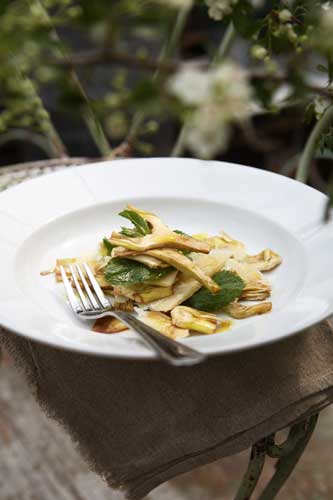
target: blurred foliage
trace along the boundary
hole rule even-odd
[[[47,0],[0,0],[0,133],[16,129],[26,129],[44,136],[60,156],[67,153],[52,122],[45,97],[51,88],[56,96],[56,107],[64,113],[82,117],[102,155],[113,155],[112,147],[125,141],[145,154],[152,154],[149,137],[156,133],[160,122],[172,118],[182,126],[182,137],[176,148],[177,153],[192,145],[192,153],[199,156],[201,151],[194,146],[199,141],[212,141],[213,148],[201,148],[207,158],[214,156],[223,150],[231,136],[229,124],[247,122],[254,112],[277,113],[286,106],[295,105],[313,120],[321,120],[317,96],[325,97],[323,112],[332,104],[333,58],[333,6],[330,1],[308,0]],[[172,92],[172,79],[182,72],[185,63],[182,59],[184,40],[181,36],[192,8],[200,13],[203,24],[214,27],[214,33],[220,34],[221,44],[215,47],[216,57],[211,57],[213,40],[208,36],[202,40],[203,57],[192,61],[197,72],[198,81],[184,82],[185,88]],[[247,42],[247,59],[245,75],[241,77],[234,63],[233,70],[221,72],[213,70],[228,62],[228,49],[241,38]],[[103,90],[89,95],[88,89],[100,65],[109,69],[109,79]],[[244,95],[251,96],[250,111],[236,113],[240,104],[236,92],[225,92],[233,83],[233,77],[243,95],[242,106],[246,105]],[[318,148],[333,149],[332,133],[325,130],[318,139]],[[202,92],[198,85],[199,80],[206,88],[205,97],[189,103],[187,93]],[[214,137],[208,113],[213,114],[224,140]],[[277,94],[285,86],[284,99],[278,99]],[[192,127],[190,140],[186,141],[186,131]],[[205,71],[211,80],[201,77]],[[227,107],[229,116],[222,116]],[[82,44],[76,44],[75,39],[81,40]],[[181,77],[176,83],[182,85]],[[314,79],[314,74],[323,80]]]

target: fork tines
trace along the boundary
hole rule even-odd
[[[86,263],[82,263],[83,271],[80,264],[76,263],[77,264],[70,264],[69,267],[70,276],[74,284],[74,288],[72,285],[65,270],[64,266],[60,266],[61,275],[70,304],[75,313],[79,313],[87,311],[99,311],[102,309],[110,307],[110,304],[99,285],[92,271]],[[75,292],[76,289],[77,295]]]

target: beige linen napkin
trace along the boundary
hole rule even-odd
[[[12,354],[19,368],[24,370],[42,406],[49,415],[65,426],[94,470],[104,477],[110,486],[123,489],[129,499],[140,499],[161,483],[183,472],[247,448],[259,439],[321,409],[333,401],[333,336],[327,323],[282,342],[269,345],[259,349],[213,358],[198,367],[174,368],[159,362],[139,362],[97,358],[59,350],[31,342],[7,332],[1,333],[1,343]]]

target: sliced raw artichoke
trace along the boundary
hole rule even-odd
[[[117,296],[116,295],[113,305],[114,309],[120,311],[133,312],[134,310],[134,304],[135,304],[132,300],[125,297]]]
[[[220,231],[218,235],[211,237],[205,233],[194,235],[193,237],[198,240],[203,241],[209,245],[211,250],[215,249],[219,249],[223,251],[226,256],[236,258],[240,260],[244,258],[246,255],[245,245],[241,242],[232,238],[226,233],[224,231]]]
[[[196,292],[203,286],[194,278],[183,275],[182,274],[173,287],[173,292],[171,296],[163,299],[152,302],[149,307],[153,310],[165,312],[170,311],[191,297]],[[213,255],[203,255],[195,254],[194,261],[199,268],[207,275],[211,277],[221,270],[227,260],[224,255],[218,252]]]
[[[270,271],[276,268],[282,263],[282,259],[280,255],[270,249],[266,249],[256,255],[249,255],[243,260],[246,262],[253,265],[260,271],[265,272]]]
[[[201,283],[213,293],[217,293],[220,289],[219,285],[207,275],[189,258],[178,251],[173,249],[167,249],[155,249],[146,251],[145,255],[155,258],[167,264],[192,277]],[[128,252],[119,252],[116,248],[111,255],[116,256],[122,255],[127,258]],[[133,256],[134,252],[129,253]]]
[[[115,247],[112,252],[112,258],[119,257],[123,257],[129,259],[131,259],[144,264],[152,269],[156,269],[168,267],[168,265],[160,260],[154,257],[150,256],[145,253],[139,253],[127,249],[122,247]]]
[[[170,317],[165,314],[159,312],[149,311],[138,311],[139,319],[146,324],[157,330],[161,333],[171,338],[176,339],[184,338],[189,336],[189,331],[183,328],[179,328],[173,325]]]
[[[110,317],[105,317],[97,319],[94,324],[92,329],[96,332],[109,334],[112,333],[117,333],[128,329],[129,328],[118,319],[113,317],[108,316]]]
[[[254,264],[247,263],[245,262],[241,262],[233,258],[229,258],[226,263],[224,269],[227,270],[236,272],[243,280],[247,286],[252,285],[255,283],[264,283],[265,281],[264,277]]]
[[[131,287],[119,286],[115,286],[113,290],[114,294],[126,297],[134,301],[142,304],[146,304],[156,300],[171,296],[173,292],[172,287],[143,286],[136,290]]]
[[[270,297],[271,293],[271,288],[269,284],[265,282],[258,282],[260,281],[256,282],[257,283],[247,285],[244,289],[240,298],[241,300],[258,301],[264,300],[269,297]]]
[[[128,209],[141,215],[150,225],[152,233],[142,237],[133,237],[135,238],[125,237],[117,232],[113,232],[109,241],[111,245],[119,246],[131,250],[143,252],[152,249],[165,247],[204,253],[209,253],[210,248],[207,243],[198,241],[191,237],[176,233],[172,231],[154,214],[140,210],[132,206],[128,205]]]
[[[147,284],[156,286],[161,287],[169,287],[173,286],[176,280],[178,275],[178,272],[179,271],[175,270],[170,272],[164,276],[156,280],[152,281],[147,280],[145,283]]]
[[[270,312],[272,309],[272,302],[264,302],[259,304],[251,305],[252,306],[243,305],[237,302],[235,302],[225,307],[224,311],[232,317],[238,319],[242,319],[247,318],[252,316],[264,314]]]
[[[205,334],[210,334],[215,333],[220,322],[219,318],[215,315],[184,306],[176,306],[171,312],[172,321],[175,326],[198,332]]]
[[[148,252],[148,254],[160,259],[182,272],[186,275],[190,276],[198,281],[209,290],[213,293],[217,293],[220,289],[219,285],[208,275],[198,266],[190,259],[186,256],[180,253],[175,250],[169,249],[156,249]]]

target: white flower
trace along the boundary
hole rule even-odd
[[[268,53],[267,49],[265,47],[258,45],[254,45],[251,49],[251,54],[253,58],[260,60],[264,60]]]
[[[279,13],[279,20],[284,23],[290,21],[292,17],[292,14],[289,9],[282,9]]]
[[[250,111],[251,89],[247,80],[245,71],[239,66],[232,63],[228,62],[219,66],[215,69],[211,71],[212,90],[211,99],[219,109],[225,119],[242,119],[249,115]]]
[[[185,145],[198,157],[204,159],[210,159],[215,157],[218,153],[224,149],[228,142],[229,130],[228,123],[224,122],[218,109],[208,104],[200,108],[195,112],[191,121],[186,125],[185,132]]]
[[[167,6],[167,7],[179,9],[182,8],[188,8],[192,6],[193,2],[193,0],[154,0],[154,1]]]
[[[212,18],[216,20],[221,20],[227,15],[231,14],[234,6],[238,3],[238,0],[205,0],[207,5],[209,9],[209,16]]]
[[[210,76],[208,72],[205,72],[193,66],[186,65],[170,79],[168,84],[168,88],[170,92],[186,105],[198,105],[208,98],[210,90]]]
[[[209,16],[215,20],[222,20],[226,16],[231,14],[235,5],[240,1],[238,0],[205,0],[206,3],[209,9]],[[265,0],[252,0],[251,3],[255,8],[261,7],[264,3]]]
[[[251,89],[245,71],[236,64],[227,62],[206,71],[196,68],[184,68],[169,81],[169,91],[174,95],[186,106],[190,108],[188,117],[186,121],[185,142],[189,149],[199,157],[207,159],[213,157],[226,146],[230,124],[233,122],[245,119],[251,114]]]

